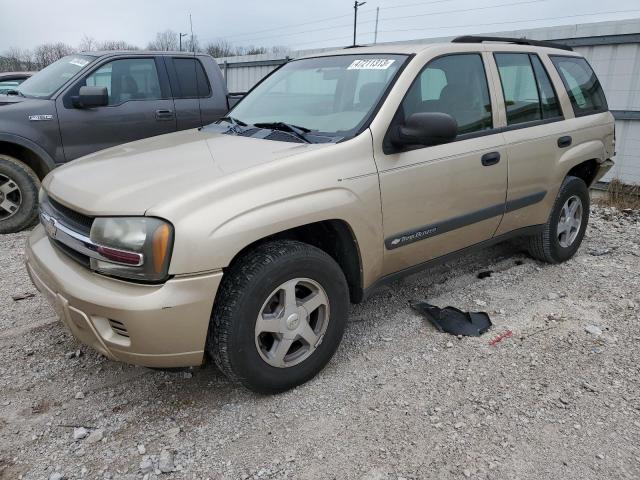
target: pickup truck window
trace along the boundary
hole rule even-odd
[[[492,111],[486,75],[480,54],[471,54],[453,54],[437,58],[429,63],[418,76],[410,88],[402,104],[403,112],[406,118],[414,113],[423,112],[440,112],[449,114],[458,122],[458,134],[472,133],[492,128]]]
[[[537,56],[526,53],[496,53],[495,57],[499,72],[506,107],[507,119],[507,124],[512,125],[526,122],[535,121],[557,117],[561,115],[557,98],[545,70]]]
[[[172,95],[176,98],[200,98],[209,97],[211,92],[208,81],[201,62],[198,60],[190,58],[173,58],[173,62],[176,72],[180,91]]]
[[[63,58],[53,63],[23,82],[18,89],[21,94],[27,97],[44,98],[48,98],[73,77],[82,69],[90,63],[95,60],[95,57],[87,55],[72,55]]]
[[[598,79],[586,60],[584,58],[552,55],[549,55],[559,73],[566,88],[576,117],[602,112],[608,110],[606,99]]]
[[[347,137],[356,133],[365,124],[380,101],[386,89],[395,79],[407,56],[403,55],[372,54],[368,55],[342,55],[303,59],[290,62],[268,77],[248,94],[230,113],[233,118],[247,124],[284,122],[325,134]]]
[[[85,81],[86,86],[107,86],[109,97],[109,105],[116,105],[131,100],[149,100],[162,98],[159,80],[154,58],[133,58],[127,59],[115,60],[104,65],[88,76]]]

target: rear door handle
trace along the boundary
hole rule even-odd
[[[481,157],[481,161],[483,166],[489,166],[497,164],[500,160],[500,153],[498,152],[491,152],[485,154]]]
[[[159,120],[170,120],[174,118],[174,115],[172,110],[166,109],[159,109],[161,110],[156,110],[155,115],[156,119]]]
[[[570,146],[572,143],[572,137],[570,136],[563,136],[558,139],[557,143],[559,148],[564,148]]]

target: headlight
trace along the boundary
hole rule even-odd
[[[168,276],[169,263],[173,244],[174,232],[172,225],[165,221],[150,217],[117,217],[111,218],[99,217],[94,220],[90,233],[91,241],[98,246],[97,251],[104,260],[91,258],[91,268],[96,271],[107,275],[149,282],[157,282],[165,280]]]

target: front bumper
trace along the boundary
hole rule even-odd
[[[174,278],[161,285],[143,285],[107,278],[88,270],[61,252],[52,245],[42,226],[38,225],[29,237],[26,248],[26,268],[36,288],[45,295],[56,311],[61,320],[78,340],[112,359],[150,367],[163,368],[199,365],[203,360],[208,326],[215,296],[222,277],[222,272]]]

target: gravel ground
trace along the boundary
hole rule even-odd
[[[314,380],[292,391],[276,396],[258,396],[228,382],[213,365],[177,372],[162,372],[112,362],[75,342],[30,283],[21,262],[26,233],[0,237],[0,479],[126,478],[193,479],[277,478],[282,479],[422,479],[427,478],[566,479],[640,478],[640,253],[640,213],[594,207],[585,243],[572,261],[554,266],[539,264],[523,254],[517,244],[505,244],[425,272],[391,286],[362,305],[354,307],[343,343],[329,366]],[[489,312],[495,326],[482,337],[460,339],[437,331],[407,306],[410,301],[426,299],[435,304]],[[514,333],[492,346],[489,341],[508,330]],[[36,295],[16,302],[11,296],[26,293]],[[478,279],[478,272],[492,270],[490,278]]]

